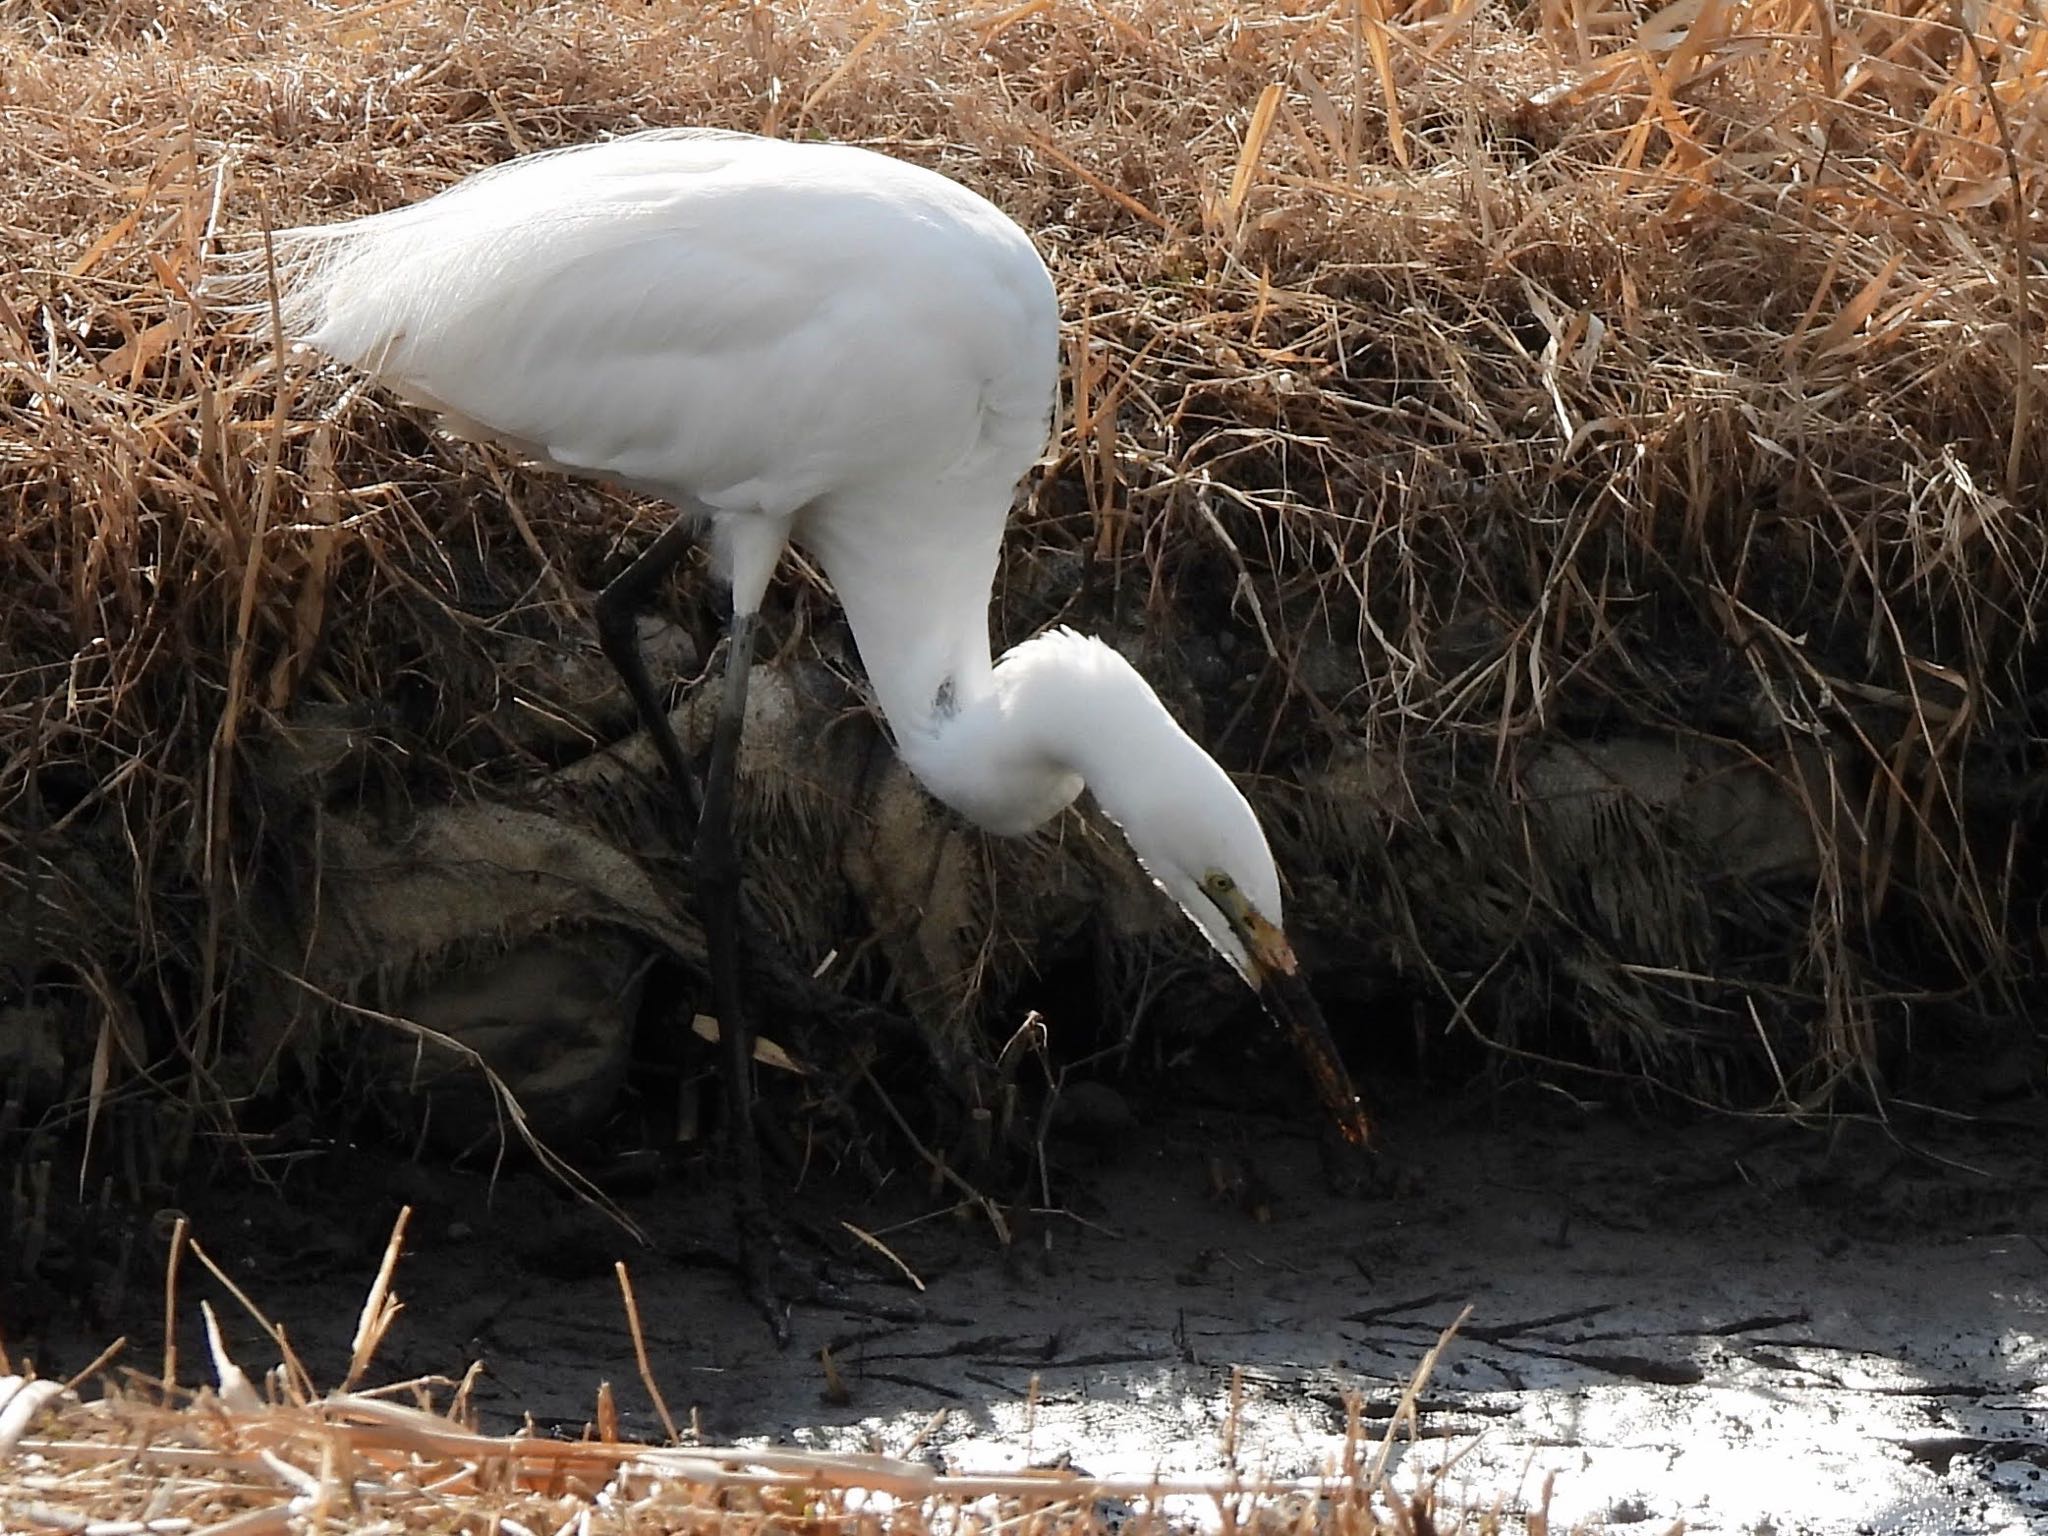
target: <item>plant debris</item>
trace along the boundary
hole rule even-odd
[[[1276,1482],[1249,1475],[1218,1478],[1103,1479],[1056,1468],[1005,1475],[950,1475],[921,1460],[754,1445],[704,1446],[669,1425],[671,1445],[652,1446],[619,1440],[616,1404],[607,1382],[580,1439],[477,1433],[469,1393],[478,1372],[362,1388],[378,1345],[401,1309],[389,1286],[402,1246],[407,1213],[400,1215],[365,1303],[347,1379],[337,1391],[317,1392],[284,1335],[239,1289],[234,1293],[278,1348],[279,1362],[256,1381],[231,1358],[212,1306],[202,1301],[214,1383],[182,1389],[169,1356],[159,1377],[128,1369],[90,1400],[66,1383],[0,1373],[0,1518],[9,1530],[113,1533],[256,1532],[339,1529],[361,1532],[761,1531],[787,1528],[908,1533],[1014,1529],[1043,1533],[1176,1532],[1205,1528],[1366,1536],[1381,1532],[1495,1533],[1505,1528],[1504,1505],[1466,1509],[1443,1494],[1444,1467],[1401,1491],[1387,1472],[1398,1433],[1418,1433],[1417,1402],[1456,1323],[1425,1353],[1384,1435],[1366,1437],[1362,1405],[1352,1402],[1343,1463],[1320,1480]],[[619,1276],[645,1386],[660,1404],[624,1267]],[[166,1279],[166,1312],[177,1308],[177,1246]],[[99,1377],[123,1350],[118,1343],[84,1374]],[[1527,1529],[1544,1527],[1548,1487]]]
[[[514,153],[665,123],[846,139],[931,164],[986,193],[1034,233],[1061,287],[1069,368],[1060,446],[1020,505],[997,593],[1000,638],[1071,620],[1114,637],[1253,790],[1292,884],[1291,923],[1342,1039],[1376,1050],[1389,1012],[1480,1042],[1500,1064],[1784,1114],[1880,1093],[1936,1035],[1974,1050],[2017,1029],[2044,970],[2044,362],[2048,36],[2030,5],[1689,0],[1664,8],[1043,0],[1018,5],[548,6],[109,3],[0,11],[0,1019],[20,1120],[90,1132],[124,1103],[168,1094],[224,1125],[330,1022],[355,1029],[535,938],[600,928],[688,968],[696,945],[674,833],[592,639],[583,597],[660,526],[660,510],[437,438],[417,413],[281,352],[264,325],[222,326],[194,297],[220,251],[260,249],[263,229],[400,205]],[[1223,1019],[1209,965],[1090,821],[1022,845],[981,841],[920,800],[859,703],[858,670],[817,576],[795,561],[771,603],[779,680],[746,760],[754,896],[822,994],[907,1011],[945,1062],[987,1062],[985,1021],[1061,958],[1090,953],[1111,1016]],[[688,622],[657,638],[684,677],[706,649]],[[669,612],[715,614],[706,572],[690,570]]]

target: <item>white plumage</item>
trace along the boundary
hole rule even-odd
[[[833,581],[901,757],[932,793],[991,831],[1019,834],[1044,823],[1088,787],[1157,881],[1294,1032],[1346,1133],[1361,1139],[1365,1124],[1281,934],[1281,889],[1269,847],[1245,798],[1114,649],[1064,630],[1038,636],[991,662],[986,610],[1014,487],[1044,449],[1057,390],[1058,306],[1050,277],[1025,233],[989,202],[937,173],[857,148],[684,130],[652,133],[519,159],[406,209],[275,237],[279,291],[287,334],[439,412],[457,434],[499,440],[541,463],[648,492],[707,522],[733,590],[737,650],[785,543],[802,546]]]

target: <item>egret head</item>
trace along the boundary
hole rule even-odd
[[[1283,926],[1279,876],[1266,838],[1247,800],[1218,765],[1185,736],[1185,751],[1171,754],[1176,761],[1152,764],[1151,792],[1121,799],[1129,815],[1119,821],[1142,865],[1258,995],[1266,1011],[1289,1036],[1309,1069],[1320,1098],[1349,1142],[1364,1144],[1368,1133],[1367,1120],[1319,1008],[1305,984]]]
[[[1319,1010],[1305,985],[1284,931],[1279,877],[1268,842],[1247,800],[1223,769],[1177,723],[1142,676],[1117,651],[1098,640],[1058,628],[1018,645],[997,666],[984,699],[949,719],[929,740],[906,743],[905,758],[927,786],[984,825],[1006,833],[1028,830],[1063,808],[1083,784],[1123,833],[1144,868],[1254,991],[1301,1052],[1321,1098],[1346,1138],[1361,1145],[1368,1135],[1365,1117]]]

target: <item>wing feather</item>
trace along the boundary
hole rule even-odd
[[[842,488],[953,474],[998,443],[1013,480],[1041,445],[1051,388],[1050,281],[1022,231],[980,198],[935,173],[850,147],[790,144],[733,134],[689,131],[647,134],[517,160],[415,205],[347,223],[286,231],[274,238],[286,333],[448,416],[458,430],[500,438],[557,467],[723,508],[786,515]]]

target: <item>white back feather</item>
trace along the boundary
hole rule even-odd
[[[918,475],[933,480],[975,458],[995,425],[1017,476],[1043,446],[1056,362],[1056,304],[1043,266],[1020,229],[982,199],[939,174],[849,146],[798,144],[719,132],[661,131],[518,159],[411,206],[340,224],[283,231],[273,239],[286,334],[370,374],[399,394],[446,413],[458,429],[511,442],[546,463],[723,511],[788,516],[823,495]],[[221,285],[254,302],[249,271]]]

